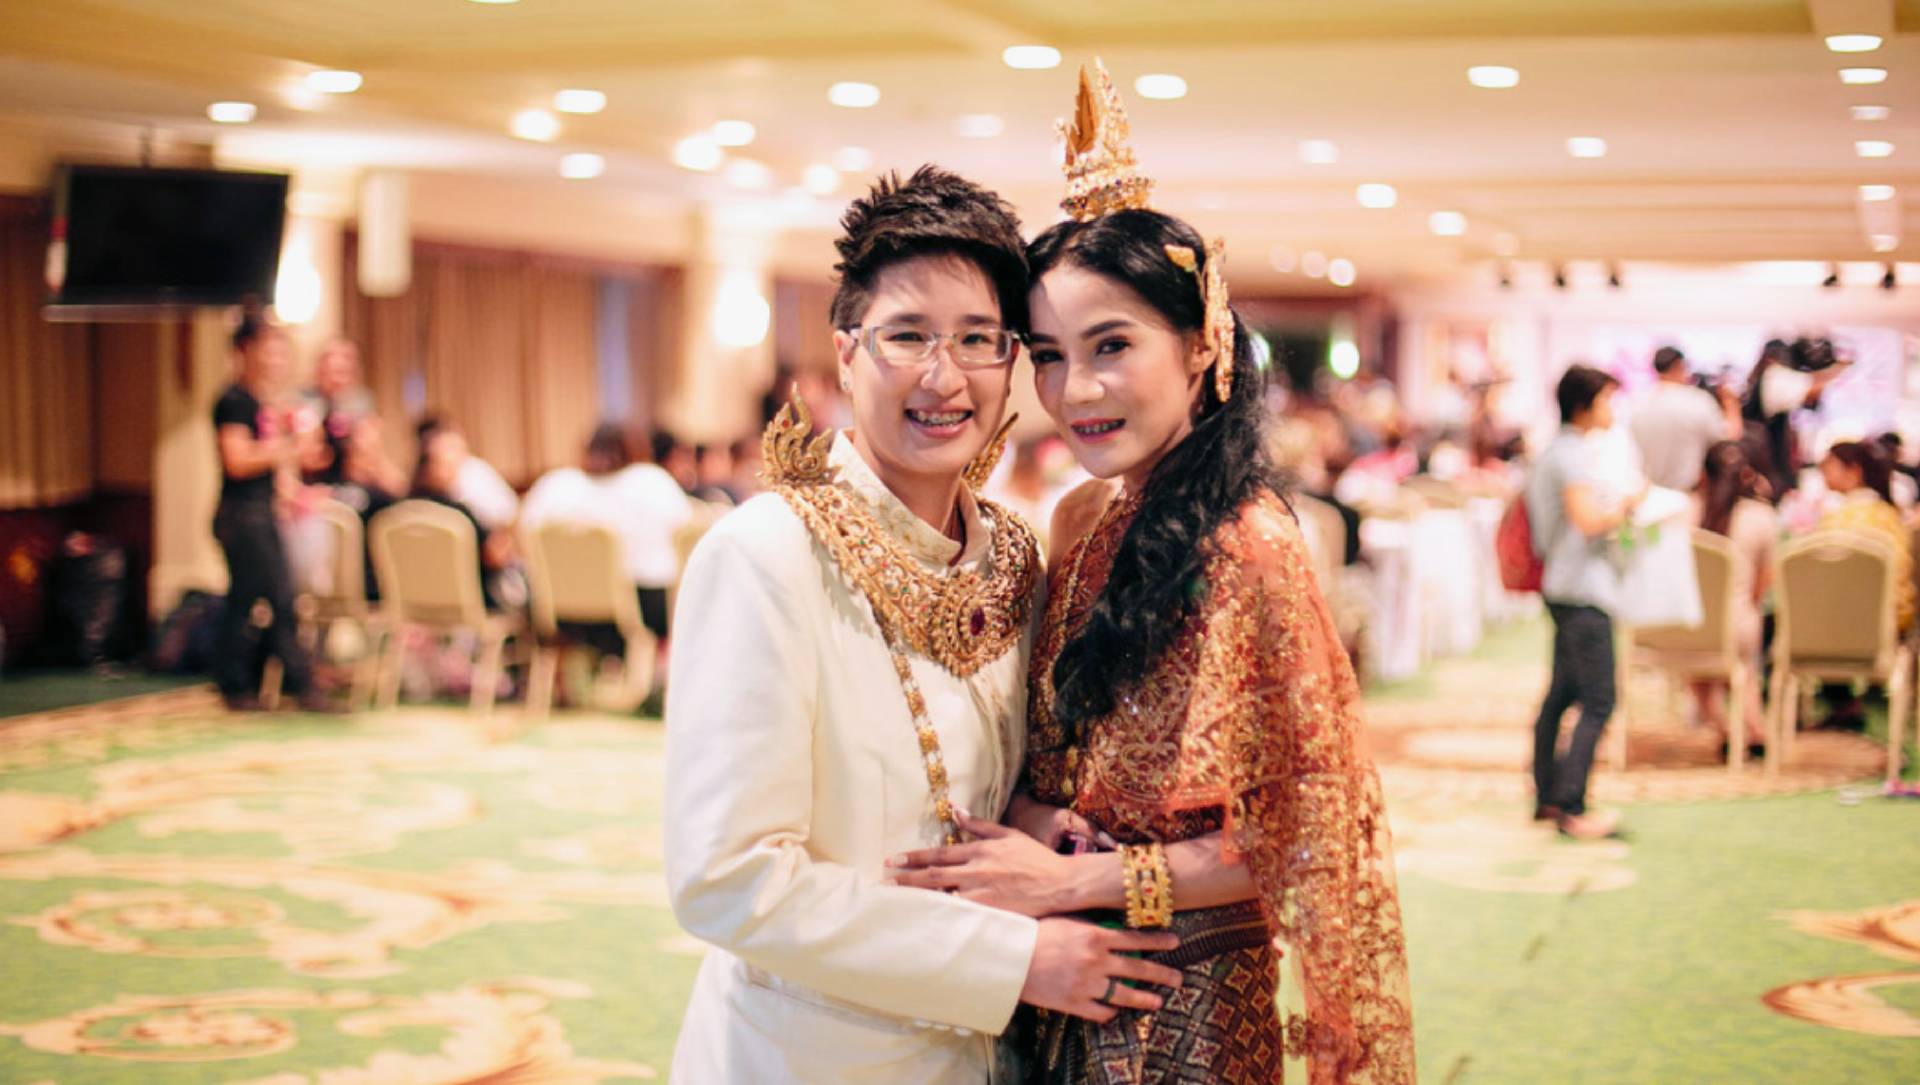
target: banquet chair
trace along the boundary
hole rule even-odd
[[[1893,550],[1883,541],[1857,532],[1828,530],[1811,533],[1787,543],[1776,556],[1776,622],[1772,681],[1768,709],[1771,720],[1769,745],[1779,744],[1780,756],[1769,756],[1769,764],[1790,760],[1803,692],[1811,693],[1813,682],[1865,680],[1886,685],[1890,700],[1889,732],[1891,772],[1898,774],[1897,753],[1912,699],[1914,657],[1911,645],[1899,636],[1895,606]]]
[[[1420,474],[1416,474],[1403,481],[1401,485],[1406,490],[1418,495],[1432,507],[1443,509],[1465,509],[1467,502],[1466,494],[1455,483]]]
[[[372,518],[369,531],[387,629],[385,657],[380,668],[380,705],[389,709],[397,705],[404,653],[406,625],[425,627],[439,636],[468,630],[478,638],[477,659],[472,676],[470,706],[482,715],[491,714],[507,642],[520,634],[521,626],[513,617],[487,611],[481,589],[479,546],[471,522],[458,511],[433,502],[407,499],[384,510]]]
[[[1294,493],[1288,499],[1298,517],[1303,536],[1313,559],[1315,576],[1323,594],[1331,606],[1338,590],[1338,573],[1344,562],[1346,543],[1346,526],[1338,511],[1327,503],[1303,493]]]
[[[1696,528],[1691,537],[1704,621],[1697,627],[1673,626],[1635,627],[1628,632],[1627,672],[1659,670],[1674,680],[1719,680],[1727,684],[1729,735],[1745,736],[1744,705],[1748,683],[1759,681],[1750,661],[1740,655],[1737,627],[1739,568],[1744,559],[1724,536]],[[1623,709],[1610,735],[1610,763],[1617,770],[1625,768],[1632,697],[1622,697]],[[1737,773],[1745,766],[1746,742],[1729,740],[1728,769]],[[1770,771],[1776,760],[1771,741],[1767,747]]]
[[[694,500],[694,515],[689,521],[675,530],[673,540],[676,556],[676,569],[674,579],[668,590],[668,606],[669,614],[677,617],[677,601],[680,582],[692,553],[705,533],[729,510]]]
[[[532,674],[527,701],[529,711],[541,717],[550,713],[560,656],[560,622],[609,623],[618,628],[626,643],[621,685],[636,705],[651,691],[659,643],[642,621],[635,584],[624,569],[621,539],[609,526],[551,521],[523,534],[531,589],[530,600],[534,636]]]
[[[349,704],[356,709],[365,707],[373,695],[385,622],[369,603],[365,590],[365,530],[358,512],[343,503],[327,499],[316,506],[313,515],[325,534],[329,560],[325,568],[296,599],[301,641],[315,658],[320,658],[335,625],[346,622],[360,631],[364,648],[354,667]]]

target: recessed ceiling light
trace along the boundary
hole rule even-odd
[[[1300,142],[1299,153],[1303,161],[1309,164],[1320,165],[1332,164],[1338,160],[1338,147],[1333,141],[1322,139],[1311,139]]]
[[[993,114],[966,114],[957,118],[954,125],[955,133],[964,138],[984,139],[996,137],[1004,131],[1005,123],[1000,116]]]
[[[1874,122],[1887,120],[1890,115],[1890,108],[1884,105],[1855,105],[1850,107],[1852,120]]]
[[[1876,252],[1890,252],[1895,250],[1899,243],[1899,236],[1890,234],[1875,234],[1869,236],[1870,247]]]
[[[1184,97],[1188,89],[1186,81],[1180,76],[1168,73],[1150,73],[1138,77],[1134,84],[1136,92],[1144,98],[1160,100],[1172,100]]]
[[[363,85],[363,79],[360,73],[348,70],[316,70],[308,74],[306,81],[309,88],[317,92],[329,94],[344,94],[356,92]]]
[[[213,122],[225,124],[243,124],[251,122],[256,116],[256,107],[253,103],[236,101],[213,102],[207,109],[207,115]]]
[[[1567,150],[1572,157],[1589,159],[1604,157],[1607,151],[1607,144],[1604,138],[1596,137],[1573,137],[1566,141]]]
[[[1270,262],[1274,270],[1283,273],[1291,273],[1298,266],[1298,255],[1293,248],[1285,246],[1275,246],[1270,251]]]
[[[757,128],[751,123],[743,120],[729,119],[716,122],[710,130],[712,141],[722,147],[739,147],[751,144],[757,136]]]
[[[1882,158],[1891,156],[1895,147],[1891,142],[1882,140],[1862,140],[1854,142],[1857,155],[1864,158]]]
[[[843,146],[834,153],[833,162],[834,167],[843,172],[856,173],[869,169],[873,164],[874,156],[867,148],[856,146]]]
[[[1003,52],[1003,62],[1011,68],[1025,70],[1045,70],[1057,67],[1061,61],[1061,55],[1058,49],[1043,45],[1017,45],[1006,48]]]
[[[1397,202],[1397,191],[1392,185],[1381,183],[1366,183],[1358,186],[1356,190],[1356,198],[1363,207],[1375,209],[1384,209],[1393,207]]]
[[[593,114],[601,112],[607,105],[607,95],[597,90],[577,88],[559,90],[554,96],[554,108],[562,113],[583,114]]]
[[[700,172],[708,172],[718,168],[725,157],[723,149],[709,136],[691,136],[678,141],[674,146],[672,158],[675,164],[683,168]]]
[[[1313,278],[1321,278],[1326,275],[1328,268],[1328,260],[1324,254],[1316,250],[1309,250],[1301,255],[1300,266],[1302,273]]]
[[[834,105],[846,108],[868,108],[877,104],[880,99],[880,89],[873,84],[858,82],[838,82],[831,86],[828,93],[829,101]]]
[[[510,123],[510,130],[513,135],[522,139],[539,142],[549,142],[557,138],[561,129],[560,121],[551,113],[540,109],[527,109],[514,114]]]
[[[1826,36],[1825,41],[1828,50],[1837,53],[1858,53],[1869,52],[1879,49],[1883,43],[1881,36],[1869,34],[1842,34]]]
[[[1356,278],[1356,270],[1353,262],[1345,258],[1335,258],[1327,264],[1327,279],[1336,286],[1345,287],[1352,286]]]
[[[1868,202],[1880,202],[1893,200],[1897,194],[1894,186],[1885,184],[1864,184],[1859,186],[1858,192],[1861,200]]]
[[[826,196],[831,194],[838,188],[840,181],[840,173],[831,166],[820,162],[807,167],[803,176],[803,186],[808,193],[817,196]]]
[[[1511,67],[1491,65],[1469,67],[1468,74],[1469,81],[1475,86],[1486,89],[1507,89],[1517,86],[1519,79],[1518,70]]]
[[[1841,68],[1839,72],[1842,83],[1849,85],[1872,85],[1884,82],[1887,77],[1887,69],[1872,67]]]
[[[1432,233],[1439,236],[1462,236],[1467,230],[1467,220],[1465,215],[1456,211],[1436,211],[1429,215],[1429,228]]]
[[[728,163],[723,175],[729,184],[736,188],[751,190],[764,190],[771,186],[773,178],[772,170],[760,161],[748,158],[737,158]]]
[[[559,170],[562,177],[574,180],[583,180],[597,178],[605,172],[605,160],[600,154],[580,152],[564,155],[560,161]]]

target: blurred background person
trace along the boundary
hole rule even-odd
[[[1653,484],[1684,493],[1692,491],[1699,480],[1708,447],[1719,441],[1738,439],[1743,428],[1737,399],[1729,395],[1722,397],[1695,385],[1684,353],[1672,346],[1658,348],[1651,362],[1658,379],[1634,405],[1629,429],[1639,452],[1645,474]]]
[[[490,533],[512,527],[519,514],[519,495],[493,466],[472,453],[465,436],[447,415],[431,412],[416,424],[417,464],[412,488],[417,494],[421,477],[420,468],[433,459],[436,475],[443,470],[446,474],[445,485],[438,491],[445,499],[456,503]]]
[[[517,551],[512,532],[505,526],[490,526],[461,495],[461,479],[466,464],[478,461],[467,452],[465,441],[457,431],[447,426],[422,428],[418,459],[408,496],[440,504],[461,513],[472,525],[479,550],[481,587],[488,609],[505,609],[525,602],[525,585],[515,576]]]
[[[248,315],[231,336],[238,366],[238,379],[219,396],[212,413],[222,471],[222,484],[213,527],[226,559],[229,583],[219,626],[216,682],[230,711],[258,709],[259,655],[255,652],[253,618],[255,603],[264,600],[271,610],[271,623],[264,632],[266,652],[282,661],[284,690],[297,696],[302,709],[325,710],[325,701],[312,686],[311,661],[299,641],[293,583],[274,507],[278,493],[291,493],[298,453],[292,428],[292,409],[285,395],[290,350],[284,331]]]
[[[1587,812],[1586,801],[1588,778],[1595,750],[1616,704],[1613,612],[1619,600],[1620,571],[1609,550],[1609,535],[1628,522],[1644,491],[1623,495],[1613,488],[1609,466],[1597,462],[1596,449],[1613,423],[1612,403],[1617,381],[1605,372],[1575,364],[1562,376],[1555,391],[1563,428],[1535,465],[1526,493],[1534,544],[1544,563],[1541,592],[1553,621],[1552,678],[1535,725],[1534,768],[1537,820],[1553,820],[1566,835],[1586,840],[1610,837],[1618,826],[1615,815]],[[1558,753],[1562,716],[1576,704],[1581,711],[1565,755]]]
[[[672,431],[663,428],[655,430],[651,438],[652,461],[669,475],[680,487],[685,494],[694,495],[701,486],[698,459],[693,447],[682,443]]]
[[[1830,340],[1801,337],[1791,343],[1778,339],[1768,341],[1748,378],[1742,408],[1744,422],[1761,428],[1775,475],[1770,479],[1777,498],[1798,487],[1802,462],[1791,418],[1796,411],[1817,406],[1825,389],[1845,374],[1846,362],[1836,359]]]
[[[614,423],[601,423],[590,436],[580,467],[561,467],[543,476],[529,491],[522,506],[521,528],[528,531],[550,522],[598,524],[610,527],[621,540],[626,572],[636,586],[643,622],[664,644],[670,632],[667,593],[679,573],[674,534],[694,518],[694,505],[676,482],[658,464],[630,462],[624,430]],[[625,643],[613,626],[572,628],[568,629],[606,655],[622,655]]]
[[[1745,691],[1741,708],[1750,755],[1764,754],[1761,699],[1763,605],[1771,586],[1775,540],[1780,532],[1779,521],[1769,501],[1770,487],[1763,473],[1750,462],[1741,442],[1728,440],[1714,443],[1704,457],[1695,502],[1699,527],[1728,539],[1735,554],[1732,621],[1740,656],[1754,676]],[[1726,684],[1721,682],[1693,682],[1692,686],[1701,720],[1733,741],[1725,708]]]
[[[729,506],[737,505],[742,497],[733,488],[734,474],[731,444],[707,443],[696,446],[694,455],[697,484],[690,495],[707,502]]]

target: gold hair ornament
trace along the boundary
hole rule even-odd
[[[1113,211],[1148,208],[1153,181],[1138,172],[1133,150],[1129,144],[1130,126],[1122,103],[1102,62],[1097,58],[1081,69],[1075,114],[1071,122],[1063,121],[1056,124],[1066,143],[1064,170],[1067,180],[1067,194],[1060,206],[1073,220],[1084,222]]]
[[[1223,404],[1230,398],[1234,366],[1235,325],[1222,270],[1224,262],[1224,239],[1216,238],[1207,243],[1204,271],[1193,249],[1179,245],[1165,245],[1166,255],[1178,266],[1197,277],[1205,309],[1202,339],[1209,363],[1215,367],[1214,391]]]

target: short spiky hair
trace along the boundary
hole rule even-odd
[[[842,260],[834,266],[838,279],[830,317],[836,329],[852,328],[863,320],[878,276],[889,266],[921,256],[954,255],[975,263],[995,288],[1004,327],[1024,333],[1027,326],[1027,266],[1018,218],[1010,205],[995,194],[934,165],[922,165],[904,184],[894,172],[881,177],[865,198],[853,201],[841,221],[843,236],[835,244]]]

